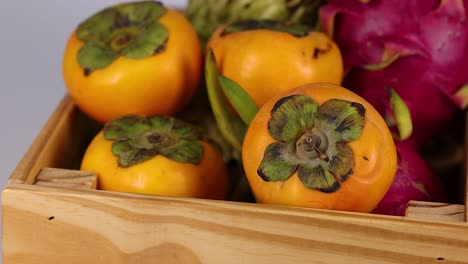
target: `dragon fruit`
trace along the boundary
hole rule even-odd
[[[408,141],[395,141],[398,155],[398,166],[394,181],[384,197],[373,211],[376,214],[397,215],[401,216],[405,215],[407,204],[410,200],[438,202],[448,202],[448,196],[440,180],[432,171],[426,162]]]
[[[397,118],[391,110],[387,87],[395,90],[406,104],[411,115],[413,131],[409,139],[418,148],[443,129],[450,125],[455,113],[468,105],[468,29],[467,8],[468,0],[359,0],[329,0],[319,11],[321,29],[332,36],[342,52],[346,74],[343,85],[359,94],[375,106],[382,115],[390,120]]]

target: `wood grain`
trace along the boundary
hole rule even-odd
[[[4,264],[57,263],[137,263],[141,264],[168,263],[374,263],[468,263],[468,225],[464,223],[449,223],[365,214],[220,201],[162,197],[84,190],[67,190],[31,185],[9,185],[3,193]]]
[[[149,196],[88,190],[89,184],[93,185],[93,178],[76,171],[85,148],[100,126],[82,114],[74,105],[70,98],[65,96],[13,173],[6,188],[2,193],[3,227],[3,264],[59,263],[143,263],[290,263],[468,263],[468,223],[458,221],[466,210],[464,205],[448,205],[441,211],[435,207],[423,208],[421,203],[409,208],[409,217],[399,217],[241,203],[234,202]],[[456,218],[448,217],[452,212]],[[63,169],[70,170],[63,175]],[[81,175],[74,179],[74,174]]]
[[[37,185],[56,187],[76,188],[83,189],[97,189],[97,175],[93,172],[84,171],[78,170],[65,169],[51,168],[42,168],[39,173],[36,177],[34,184]]]
[[[426,219],[436,221],[464,222],[466,221],[465,214],[465,205],[454,204],[440,203],[420,201],[410,201],[406,209],[406,214],[405,214],[407,218]]]

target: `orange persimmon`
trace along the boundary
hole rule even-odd
[[[397,165],[397,153],[391,133],[384,120],[374,107],[361,97],[342,86],[325,83],[315,83],[302,86],[277,95],[264,104],[251,122],[243,142],[242,157],[245,171],[255,197],[260,203],[275,204],[363,212],[371,212],[384,196],[394,179]]]
[[[84,21],[76,28],[69,38],[65,48],[63,60],[63,77],[67,90],[80,109],[94,119],[102,123],[125,114],[151,115],[156,114],[172,115],[186,106],[195,93],[201,79],[202,69],[202,50],[196,33],[193,27],[184,15],[178,11],[166,7],[155,1],[141,1],[118,4],[102,10]]]
[[[244,89],[259,107],[275,94],[305,84],[313,82],[328,82],[336,84],[341,84],[343,76],[343,64],[340,50],[334,41],[321,32],[313,30],[303,25],[285,26],[277,22],[266,20],[245,20],[221,26],[213,34],[207,43],[206,50],[212,50],[219,70],[220,74],[231,79]]]
[[[196,127],[184,121],[169,116],[154,116],[144,117],[133,115],[126,115],[112,120],[105,124],[104,128],[96,135],[86,149],[81,164],[81,170],[95,172],[98,179],[98,189],[102,190],[157,195],[214,199],[225,199],[228,191],[228,175],[227,168],[221,155],[216,148],[205,140]]]

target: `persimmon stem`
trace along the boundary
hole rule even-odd
[[[134,28],[123,28],[115,32],[111,38],[109,45],[110,49],[116,52],[119,52],[125,48],[129,45],[136,39],[138,35],[138,31]]]
[[[324,153],[319,150],[315,145],[314,148],[314,149],[318,155],[319,159],[323,160],[327,162],[329,161],[329,157]]]
[[[314,159],[318,158],[321,160],[328,161],[329,157],[319,148],[328,146],[327,141],[322,134],[318,131],[308,131],[300,137],[296,144],[296,151],[298,156],[304,159]]]

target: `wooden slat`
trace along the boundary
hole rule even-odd
[[[468,263],[468,225],[461,223],[432,222],[386,216],[231,202],[196,199],[187,199],[80,190],[66,190],[30,185],[10,185],[3,193],[3,251],[5,264],[53,263],[106,263],[121,264],[186,263],[295,263],[373,263]]]
[[[64,188],[83,189],[95,189],[91,183],[83,183],[79,184],[73,183],[53,182],[39,181],[40,182],[36,182],[35,185],[40,186],[44,186],[55,187]]]
[[[37,176],[34,184],[37,185],[57,187],[75,188],[84,189],[97,189],[97,177],[95,173],[86,171],[65,169],[49,168],[42,168]]]
[[[410,201],[406,209],[406,217],[414,219],[424,219],[434,221],[464,222],[465,222],[465,205],[429,202],[419,201]]]

